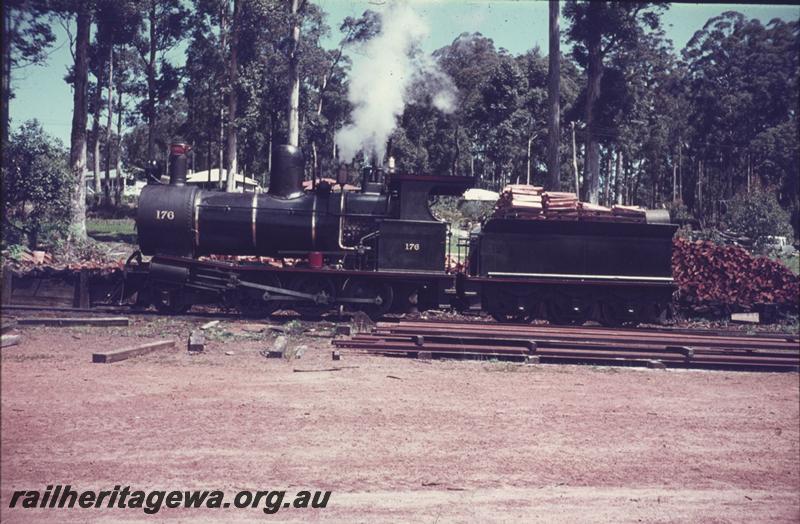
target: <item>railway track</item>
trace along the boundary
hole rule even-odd
[[[401,321],[396,323],[380,321],[372,332],[333,341],[337,348],[376,354],[417,357],[422,356],[453,358],[501,358],[548,363],[585,363],[599,365],[636,365],[640,366],[767,371],[797,371],[800,364],[800,345],[797,334],[778,334],[748,335],[721,331],[673,329],[613,329],[594,327],[503,324],[480,322]]]
[[[443,358],[497,358],[534,361],[545,363],[583,363],[587,364],[766,371],[797,371],[800,366],[800,343],[797,333],[768,333],[746,334],[734,331],[664,327],[636,328],[608,328],[589,326],[564,326],[508,324],[479,320],[388,320],[377,323],[371,332],[333,340],[335,348],[375,354],[416,357],[420,355]],[[85,309],[60,307],[4,305],[2,309],[6,313],[14,311],[32,313],[67,312],[85,314],[119,314],[160,316],[156,311],[138,310],[123,306],[108,306]],[[174,317],[230,320],[239,320],[241,315],[225,311],[201,310]],[[351,319],[346,316],[339,320],[347,322]]]

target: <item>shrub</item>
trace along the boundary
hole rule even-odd
[[[753,244],[753,251],[761,253],[768,253],[770,244],[769,236],[785,236],[790,239],[793,233],[788,212],[781,207],[777,200],[775,192],[757,187],[748,192],[740,192],[729,202],[725,220],[726,226],[731,230],[750,239]]]
[[[70,196],[74,186],[68,163],[68,156],[61,142],[45,133],[37,120],[31,120],[24,123],[10,138],[8,147],[4,153],[2,194],[4,231],[3,240],[5,244],[23,242],[34,248],[41,243],[50,243],[64,237],[68,231],[71,208]]]

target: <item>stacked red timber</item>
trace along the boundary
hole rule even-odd
[[[565,220],[577,220],[579,217],[580,203],[576,194],[564,192],[545,192],[543,196],[545,204],[545,213],[547,218]]]
[[[739,246],[719,245],[709,241],[691,241],[676,237],[672,257],[673,276],[679,287],[678,299],[681,304],[699,312],[707,311],[749,311],[761,304],[774,304],[793,311],[797,311],[800,294],[800,279],[783,264],[765,257],[755,257]]]
[[[509,185],[504,188],[496,205],[495,216],[535,219],[539,217],[543,210],[543,188],[535,186],[519,185]]]
[[[541,187],[516,184],[505,187],[496,205],[494,216],[498,218],[511,218],[529,220],[574,220],[620,222],[646,222],[645,210],[637,207],[616,205],[611,208],[579,201],[576,193],[545,191]]]

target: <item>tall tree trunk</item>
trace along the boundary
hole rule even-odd
[[[272,164],[272,157],[273,141],[275,124],[276,116],[274,112],[270,112],[270,123],[268,137],[267,160],[267,175],[271,180]],[[266,186],[266,180],[265,182],[265,188]]]
[[[657,195],[660,190],[661,168],[657,165],[655,166],[656,172],[652,178],[653,178],[651,186],[651,197],[650,208],[653,209],[656,207],[656,203]]]
[[[289,57],[289,71],[290,91],[288,107],[289,123],[289,133],[288,140],[289,144],[296,147],[299,146],[299,95],[300,87],[297,50],[299,44],[300,32],[300,23],[298,11],[298,0],[290,0],[291,4],[292,25],[291,32],[291,49]]]
[[[208,186],[210,187],[212,181],[211,176],[212,162],[213,164],[212,155],[212,146],[213,142],[209,135],[207,142],[207,173],[208,179],[207,177]]]
[[[92,107],[93,105],[93,120],[91,136],[93,151],[92,166],[94,194],[92,200],[95,206],[99,203],[102,190],[102,184],[100,176],[100,117],[102,98],[102,76],[98,75],[96,89],[94,93]]]
[[[148,161],[154,159],[155,149],[155,141],[154,130],[156,118],[156,94],[155,77],[157,41],[156,40],[156,25],[157,21],[156,10],[156,0],[150,0],[149,19],[149,52],[148,63],[146,64],[147,100],[147,157]]]
[[[677,164],[673,164],[672,183],[672,200],[673,204],[676,204],[678,200],[677,185]]]
[[[312,141],[312,156],[313,160],[312,171],[312,187],[316,187],[316,181],[321,177],[321,169],[318,151],[317,141],[316,137]],[[320,93],[317,105],[316,112],[318,118],[317,122],[322,113],[324,98],[324,93],[327,87],[329,75],[327,74],[322,76],[321,82]]]
[[[219,172],[218,183],[218,187],[223,189],[226,179],[223,178],[224,170],[224,146],[225,142],[224,137],[224,109],[220,103],[219,112],[218,157],[218,166]]]
[[[88,56],[90,33],[91,17],[88,0],[83,0],[79,5],[77,15],[73,93],[73,114],[71,131],[70,160],[70,166],[75,185],[75,190],[72,196],[70,226],[70,235],[74,240],[83,241],[87,238],[86,228],[85,183],[86,153],[86,135],[87,113]]]
[[[104,201],[106,205],[110,205],[111,201],[110,191],[111,189],[110,168],[112,152],[112,136],[113,114],[113,45],[109,45],[108,66],[107,93],[108,98],[107,109],[106,144],[105,182],[104,193]],[[118,172],[114,183],[116,193],[116,185],[119,184],[119,173]]]
[[[319,163],[318,152],[316,140],[313,140],[311,145],[312,147],[312,189],[316,188],[317,180],[317,174]]]
[[[549,109],[548,120],[548,175],[544,184],[545,190],[560,191],[560,156],[559,152],[560,136],[560,43],[559,16],[560,4],[558,0],[550,0],[549,5],[549,60],[548,83],[548,105]]]
[[[92,205],[95,206],[100,203],[100,197],[102,193],[102,184],[100,168],[100,139],[99,116],[93,116],[93,127],[91,132],[93,152],[92,162],[93,186]]]
[[[697,194],[697,207],[698,213],[702,218],[703,212],[703,164],[702,160],[698,160],[698,171]]]
[[[237,115],[238,95],[237,91],[238,75],[238,62],[239,20],[238,22],[240,0],[233,0],[233,15],[230,30],[229,48],[230,46],[229,75],[228,126],[227,143],[228,165],[226,191],[231,192],[236,191],[235,175],[238,171],[237,160],[237,126],[236,121]]]
[[[575,123],[574,120],[571,124],[572,148],[572,160],[574,176],[575,187],[575,191],[576,195],[580,195],[580,189],[579,176],[577,162],[576,142],[575,133]]]
[[[638,160],[636,163],[636,170],[633,172],[632,177],[630,200],[629,203],[632,205],[637,205],[638,200],[639,188],[642,176],[642,161]]]
[[[122,127],[123,97],[122,91],[120,88],[117,94],[118,98],[117,109],[117,119],[116,158],[116,162],[115,166],[117,175],[117,185],[115,189],[115,205],[120,206],[127,184],[127,179],[121,175],[121,159],[122,153],[121,149],[122,145],[121,131]]]
[[[455,147],[452,165],[452,175],[457,176],[459,171],[460,148],[459,133],[459,127],[457,124],[454,131],[454,145]]]
[[[615,173],[614,192],[616,204],[622,204],[622,189],[621,184],[623,175],[622,170],[622,151],[618,149],[616,156],[616,162]]]
[[[610,148],[608,148],[607,153],[607,161],[606,172],[604,182],[604,188],[603,205],[609,205],[610,197],[610,181],[612,174],[612,164],[613,150]]]
[[[11,34],[11,8],[8,2],[3,2],[2,8],[3,16],[3,26],[2,51],[3,55],[2,64],[2,100],[0,100],[2,115],[1,114],[2,135],[0,144],[4,152],[8,143],[10,121],[9,108],[11,88],[10,80],[11,78],[11,48],[9,35]]]
[[[588,46],[588,89],[585,108],[586,120],[586,131],[585,135],[586,151],[586,159],[584,171],[583,194],[583,200],[594,204],[598,204],[599,188],[599,144],[594,135],[595,116],[594,109],[600,94],[603,69],[599,34],[596,41],[591,41]]]
[[[678,192],[679,198],[681,202],[683,201],[682,176],[682,154],[683,144],[682,140],[679,146],[678,169]]]

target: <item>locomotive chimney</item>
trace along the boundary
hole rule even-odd
[[[191,147],[184,143],[172,143],[170,147],[169,166],[169,173],[170,185],[177,186],[183,186],[186,184],[187,172],[187,155]]]
[[[285,198],[293,198],[302,194],[302,183],[304,175],[304,162],[302,151],[297,147],[289,145],[280,145],[273,148],[272,159],[272,167],[268,192],[269,194]]]

